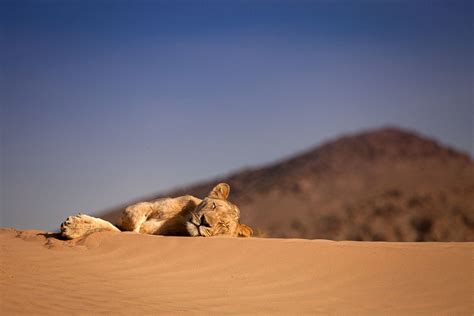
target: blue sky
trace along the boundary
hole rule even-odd
[[[65,216],[77,212],[94,213],[136,198],[245,167],[262,164],[294,153],[344,133],[391,124],[413,129],[473,155],[473,6],[471,1],[0,1],[1,113],[1,204],[0,225],[24,228],[54,229]]]

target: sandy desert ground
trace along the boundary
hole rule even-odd
[[[398,315],[472,315],[474,311],[474,243],[397,243],[375,242],[337,242],[322,240],[276,239],[198,238],[150,236],[127,233],[96,233],[77,241],[64,241],[52,238],[40,231],[20,231],[3,228],[0,232],[0,287],[2,315],[29,314],[164,314],[285,314]]]

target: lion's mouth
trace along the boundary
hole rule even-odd
[[[191,236],[195,237],[200,236],[202,236],[199,227],[199,225],[197,225],[191,220],[186,222],[186,226],[187,230],[190,235]]]
[[[188,231],[191,236],[208,236],[208,230],[211,226],[207,220],[205,216],[196,214],[194,212],[191,217],[187,222],[186,224],[187,228]]]
[[[190,220],[186,222],[186,226],[189,234],[192,236],[203,236],[205,237],[210,236],[209,231],[211,227],[211,226],[206,220],[203,215],[203,217],[199,218],[194,217],[190,219]]]

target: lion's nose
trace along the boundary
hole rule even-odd
[[[202,215],[200,219],[200,226],[209,227],[210,227],[210,225],[206,219],[206,217]]]

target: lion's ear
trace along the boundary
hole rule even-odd
[[[208,197],[213,198],[226,200],[228,198],[230,191],[230,187],[228,184],[224,183],[219,183],[219,184],[215,186],[209,194]]]
[[[251,237],[253,234],[253,230],[247,225],[243,224],[239,224],[238,230],[237,230],[239,238],[240,237]]]

